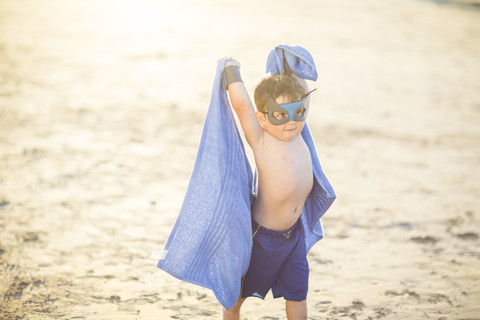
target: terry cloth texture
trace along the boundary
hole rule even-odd
[[[220,303],[227,309],[233,307],[241,292],[241,279],[248,269],[252,245],[251,228],[251,203],[254,197],[252,171],[222,83],[222,79],[226,60],[218,62],[212,91],[209,109],[206,117],[195,164],[182,207],[164,249],[164,258],[158,261],[158,267],[179,279],[211,289]],[[307,252],[319,240],[323,237],[323,231],[319,220],[335,199],[335,194],[321,167],[308,126],[306,124],[301,134],[310,150],[315,181],[312,191],[308,197],[300,220],[304,227]],[[291,69],[299,76],[314,80],[312,75],[316,75],[316,69],[310,54],[304,49],[298,46],[292,47],[283,45],[273,49],[267,62],[267,71],[282,70],[283,64],[276,63],[278,56],[277,49],[285,50],[288,63],[292,62]]]

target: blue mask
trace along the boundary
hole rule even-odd
[[[267,112],[266,112],[269,122],[274,125],[280,125],[290,121],[299,121],[303,122],[306,121],[306,109],[304,106],[304,101],[307,96],[316,89],[314,89],[305,95],[302,100],[290,103],[282,104],[278,104],[272,96],[268,95],[266,97],[266,102]]]

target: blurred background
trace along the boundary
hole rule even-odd
[[[181,206],[193,166],[218,58],[233,56],[242,64],[243,79],[251,92],[264,67],[269,50],[279,43],[300,44],[313,54],[320,79],[308,84],[316,89],[308,119],[322,164],[339,197],[323,221],[327,237],[310,252],[310,281],[309,312],[311,319],[422,319],[480,318],[479,264],[480,188],[480,1],[364,0],[237,1],[193,0],[172,1],[54,0],[0,0],[0,315],[2,319],[220,319],[221,308],[210,291],[180,282],[157,269],[149,254],[163,247]],[[247,301],[245,319],[283,319],[283,301]]]

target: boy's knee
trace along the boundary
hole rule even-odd
[[[245,298],[239,298],[233,307],[227,310],[224,310],[223,314],[223,318],[224,320],[229,319],[239,319],[240,311],[242,305],[245,300]]]
[[[287,319],[290,320],[307,320],[307,307],[306,300],[300,301],[291,301],[287,300],[286,303],[286,307]]]
[[[223,320],[235,320],[239,319],[239,309],[240,308],[236,309],[230,308],[232,309],[224,310],[223,315]]]

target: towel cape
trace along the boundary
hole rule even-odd
[[[179,279],[211,289],[220,303],[227,309],[232,308],[241,293],[241,279],[248,269],[252,244],[251,221],[251,205],[254,200],[254,181],[251,167],[245,152],[244,146],[222,83],[222,78],[226,60],[218,61],[210,102],[194,167],[181,210],[165,246],[162,259],[158,260],[158,267]],[[307,251],[324,236],[320,219],[330,206],[336,197],[334,191],[321,167],[308,126],[306,123],[301,134],[310,151],[314,177],[313,188],[306,201],[301,217],[301,222],[304,228]],[[299,46],[280,45],[271,50],[267,60],[266,72],[279,73],[283,70],[283,53],[290,67],[299,77],[310,80],[317,80],[317,74],[313,58],[307,50]]]

